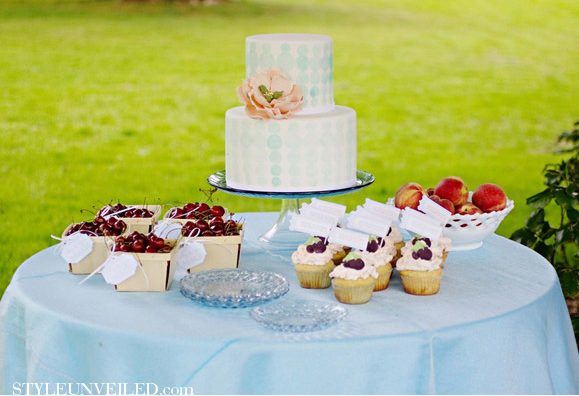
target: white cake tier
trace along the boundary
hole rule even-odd
[[[326,113],[307,115],[297,115],[289,119],[265,121],[248,117],[242,107],[232,108],[226,112],[226,181],[229,187],[243,190],[277,192],[324,191],[354,186],[356,179],[356,114],[353,109],[337,105],[334,110]]]
[[[261,71],[272,68],[280,69],[291,78],[293,82],[300,87],[304,95],[304,102],[301,114],[310,114],[330,111],[334,109],[333,88],[333,65],[332,40],[330,36],[307,34],[267,34],[246,37],[246,77],[251,77]]]

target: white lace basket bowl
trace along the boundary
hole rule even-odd
[[[482,246],[484,240],[495,232],[505,217],[511,212],[514,207],[514,200],[507,200],[507,204],[505,208],[499,211],[469,215],[453,214],[445,226],[443,233],[444,236],[450,238],[452,242],[450,251],[461,251],[477,249]]]

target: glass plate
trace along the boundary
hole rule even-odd
[[[226,270],[215,270],[187,275],[180,281],[180,290],[183,295],[198,303],[212,307],[231,308],[242,308],[257,305],[281,297],[289,291],[289,284],[285,278],[278,274],[271,272],[259,272],[231,269]]]
[[[296,301],[286,301],[262,307],[257,307],[250,311],[251,317],[265,326],[276,331],[287,332],[305,332],[321,330],[330,326],[342,320],[347,315],[347,310],[338,304],[318,301],[298,300]]]
[[[210,175],[207,180],[210,185],[218,189],[232,194],[251,197],[262,198],[274,198],[283,199],[320,197],[345,194],[365,187],[373,183],[375,180],[374,176],[370,173],[359,169],[356,173],[356,181],[353,186],[340,189],[321,191],[287,192],[267,192],[244,190],[236,189],[228,186],[226,182],[226,172],[223,170]]]

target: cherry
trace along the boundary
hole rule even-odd
[[[144,241],[140,239],[136,239],[131,245],[131,250],[138,253],[145,252],[146,246],[146,245]]]
[[[215,236],[215,235],[212,230],[206,229],[208,230],[202,231],[201,236],[208,237]]]
[[[216,217],[220,217],[224,215],[225,214],[225,210],[222,206],[216,205],[212,207],[211,206],[210,212],[212,216]]]
[[[157,247],[152,245],[150,245],[146,247],[145,252],[146,253],[157,253]]]
[[[358,259],[354,259],[343,262],[344,267],[353,269],[358,270],[359,270],[363,269],[365,265],[363,260],[359,258]]]
[[[185,205],[182,210],[185,212],[191,212],[195,210],[197,208],[198,204],[199,203],[189,203]]]

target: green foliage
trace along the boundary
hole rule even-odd
[[[535,209],[527,219],[526,226],[514,232],[511,238],[533,249],[550,261],[557,270],[565,297],[575,297],[579,292],[579,212],[577,208],[579,196],[579,122],[576,122],[573,130],[562,133],[557,141],[564,146],[556,152],[567,154],[567,158],[558,163],[547,164],[544,169],[544,182],[546,189],[528,198],[527,205]],[[554,226],[545,218],[546,210],[552,210],[558,214],[558,223]]]

